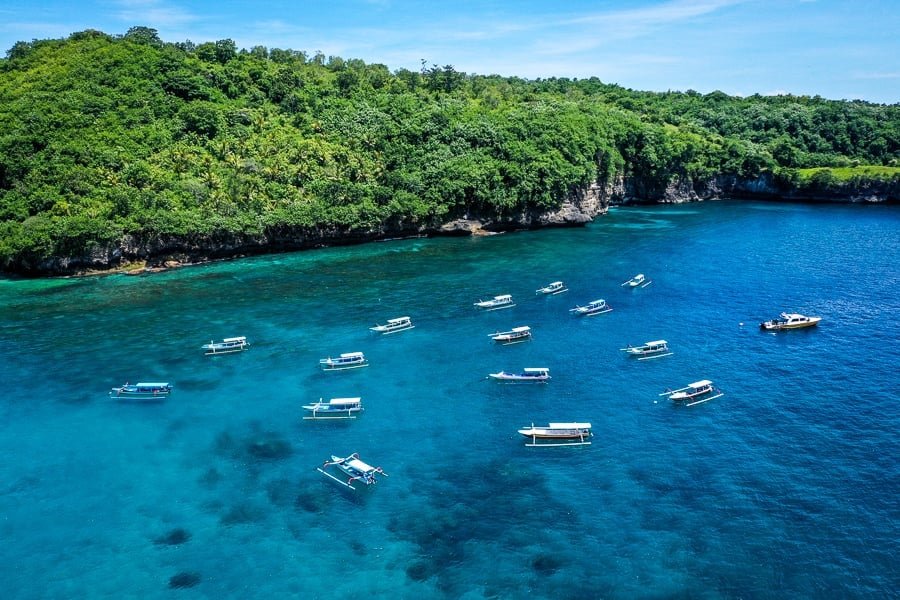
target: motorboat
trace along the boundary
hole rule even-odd
[[[318,402],[302,406],[303,409],[309,411],[309,415],[302,417],[306,420],[335,419],[355,419],[359,413],[363,411],[362,401],[360,397],[350,397],[346,398],[333,398],[327,401],[320,398]]]
[[[489,374],[488,377],[498,381],[510,383],[544,383],[550,380],[549,368],[542,368],[525,368],[519,373],[508,373],[504,371]]]
[[[405,316],[386,320],[388,321],[383,325],[378,324],[375,326],[370,328],[371,331],[385,335],[399,332],[415,328],[411,321],[410,317]]]
[[[362,352],[341,353],[338,357],[329,357],[324,359],[320,359],[319,363],[323,370],[329,371],[350,369],[355,368],[365,367],[369,365],[368,361]]]
[[[250,346],[245,336],[239,336],[237,337],[225,338],[220,342],[209,341],[210,343],[202,345],[202,349],[204,350],[206,355],[224,354],[238,352],[248,349]]]
[[[543,295],[554,295],[562,293],[568,291],[568,289],[562,281],[555,281],[537,290],[536,289],[536,294]]]
[[[388,476],[381,467],[375,467],[361,461],[358,453],[354,453],[346,457],[331,456],[331,460],[326,460],[321,467],[317,467],[317,471],[341,485],[353,490],[357,489],[352,485],[357,482],[362,483],[366,486],[374,485],[377,481],[376,475]],[[346,481],[332,474],[329,470],[337,469],[347,476]]]
[[[582,306],[578,305],[568,311],[579,316],[591,316],[599,314],[607,313],[613,310],[604,299],[600,299],[589,302],[587,305]]]
[[[779,318],[774,319],[762,322],[760,326],[763,330],[770,331],[778,331],[794,329],[799,329],[817,325],[822,317],[810,317],[795,313],[790,313],[782,312]]]
[[[480,300],[474,303],[474,306],[479,309],[486,311],[490,311],[510,308],[515,306],[512,296],[508,294],[504,295],[498,295],[489,300]]]
[[[530,427],[518,430],[518,433],[524,436],[529,440],[525,445],[530,447],[539,446],[556,446],[587,445],[591,444],[590,438],[593,436],[590,423],[574,422],[566,423],[550,423],[546,426],[536,426],[532,423]]]
[[[531,328],[528,326],[518,326],[520,327],[515,327],[508,331],[495,333],[490,335],[492,340],[501,344],[506,345],[528,341],[532,339]]]
[[[620,349],[628,354],[629,356],[636,357],[640,360],[645,360],[669,356],[673,354],[669,349],[667,342],[664,340],[650,341],[638,346],[629,346]]]

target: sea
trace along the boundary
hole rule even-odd
[[[3,598],[322,598],[502,599],[685,598],[897,598],[900,588],[900,285],[900,206],[723,202],[616,208],[585,227],[471,237],[403,240],[223,261],[151,274],[0,280],[0,577]],[[591,445],[531,448],[517,431],[532,424],[590,422]],[[347,489],[316,471],[329,457],[353,454],[386,472],[375,485]],[[305,421],[302,405],[328,398],[359,396],[366,410],[357,420]],[[112,387],[138,382],[172,382],[173,394],[160,402],[124,402],[109,395]],[[660,394],[702,379],[710,379],[724,395],[688,408]],[[759,323],[787,311],[822,317],[816,328],[776,333],[762,332]],[[546,384],[501,384],[486,376],[531,367],[549,367],[552,379]],[[369,367],[323,373],[319,358],[364,351]],[[243,353],[206,357],[200,345],[243,334],[252,346]],[[672,355],[640,362],[620,349],[663,338]],[[492,343],[490,333],[528,325],[534,339],[508,347]],[[602,297],[614,311],[591,317],[576,317],[569,309]],[[511,293],[515,308],[479,313],[473,302]],[[380,336],[369,327],[408,315],[416,328]],[[560,279],[570,291],[554,296],[536,295],[535,290]],[[621,284],[640,272],[652,283],[636,289]]]

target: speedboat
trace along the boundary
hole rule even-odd
[[[762,322],[760,326],[763,330],[770,331],[777,331],[793,329],[799,329],[814,326],[821,320],[821,317],[810,317],[795,313],[790,313],[782,312],[779,318],[774,319]]]

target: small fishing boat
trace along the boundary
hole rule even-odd
[[[220,342],[211,341],[210,343],[202,345],[202,349],[205,351],[205,355],[225,354],[230,353],[239,352],[249,348],[250,346],[245,336],[239,336],[237,337],[225,338]]]
[[[479,309],[486,311],[490,311],[504,309],[514,307],[515,305],[511,295],[507,294],[505,295],[500,295],[486,301],[481,300],[474,303],[474,306]]]
[[[568,311],[579,316],[592,316],[609,312],[613,310],[606,302],[604,299],[597,299],[583,306],[578,305]]]
[[[332,398],[326,402],[320,398],[318,402],[301,407],[311,413],[302,418],[306,420],[335,419],[355,419],[358,413],[363,411],[361,398],[357,397],[350,398]]]
[[[528,341],[532,339],[531,328],[528,326],[521,326],[513,328],[509,331],[495,333],[490,335],[491,339],[494,341],[504,345],[508,345]]]
[[[368,366],[369,363],[362,352],[353,352],[349,353],[344,353],[335,358],[329,357],[324,359],[320,359],[319,363],[322,368],[327,371],[341,370],[364,367]]]
[[[353,490],[357,489],[353,486],[353,482],[360,482],[367,486],[373,485],[377,482],[376,475],[388,476],[381,467],[374,467],[360,460],[359,453],[355,453],[343,458],[332,455],[330,461],[327,459],[321,467],[317,467],[317,471],[345,487]],[[337,468],[348,477],[346,481],[330,473],[328,469],[333,467]]]
[[[627,281],[622,283],[621,286],[627,286],[631,288],[635,288],[639,287],[643,288],[648,286],[653,282],[646,279],[645,274],[639,273]]]
[[[668,396],[669,399],[677,403],[684,403],[685,406],[691,406],[709,401],[720,397],[724,395],[718,388],[714,387],[712,382],[708,380],[701,380],[675,390],[667,390],[659,395],[662,396]]]
[[[385,335],[407,330],[414,328],[414,327],[409,316],[387,319],[386,324],[382,325],[378,324],[375,326],[370,328],[371,331]]]
[[[569,423],[550,423],[544,427],[537,427],[532,423],[531,427],[518,430],[518,432],[529,440],[525,445],[530,447],[541,446],[558,446],[591,445],[590,438],[593,436],[590,423],[571,422]]]
[[[760,326],[763,330],[770,331],[777,331],[795,329],[799,329],[814,326],[821,320],[821,317],[810,317],[795,313],[790,313],[782,312],[779,318],[774,319],[762,322]]]
[[[640,360],[652,359],[672,355],[665,340],[658,340],[654,341],[650,341],[638,346],[633,346],[629,345],[625,348],[619,349],[625,352],[630,356],[636,357]]]
[[[119,387],[113,387],[110,392],[110,397],[125,400],[154,400],[159,401],[163,400],[169,396],[172,390],[172,384],[165,382],[142,382],[134,384],[126,383]]]
[[[521,373],[508,373],[504,371],[489,374],[488,377],[502,382],[513,383],[543,383],[548,381],[552,378],[549,373],[549,368],[524,368]]]
[[[549,295],[554,295],[562,293],[568,291],[568,289],[562,281],[555,281],[537,290],[536,289],[536,294]]]

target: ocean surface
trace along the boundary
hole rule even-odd
[[[896,598],[900,587],[900,325],[900,207],[719,202],[676,206],[617,208],[587,227],[469,238],[417,239],[243,259],[142,276],[117,275],[45,280],[0,280],[0,576],[3,598],[537,598]],[[595,434],[589,447],[527,448],[517,428],[552,421],[589,421]],[[354,453],[389,474],[369,489],[346,490],[315,471],[329,456]],[[303,421],[302,403],[342,396],[362,396],[366,413],[352,422]],[[164,403],[124,403],[108,397],[110,388],[128,381],[169,381],[175,390]],[[701,379],[711,379],[725,396],[697,406],[677,406],[659,393]],[[757,326],[784,311],[823,317],[817,328],[773,334]],[[546,384],[505,385],[486,379],[487,373],[549,366],[553,380]],[[318,359],[352,351],[366,352],[369,368],[322,373]],[[202,343],[245,334],[253,346],[241,354],[204,357]],[[644,362],[627,357],[620,347],[666,339],[674,355]],[[533,341],[506,347],[493,345],[488,334],[522,325],[533,327]],[[416,329],[380,337],[367,328],[397,316],[411,316]],[[508,292],[518,303],[511,309],[479,314],[472,302]],[[570,307],[604,297],[614,312],[589,318],[572,316]],[[551,298],[535,296],[537,287],[563,279],[571,291]],[[639,290],[620,286],[639,271],[653,283]]]

